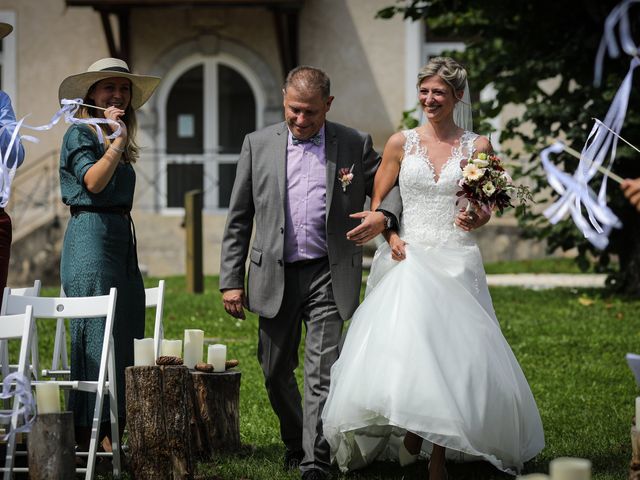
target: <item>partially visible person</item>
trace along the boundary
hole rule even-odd
[[[640,212],[640,177],[635,179],[625,179],[621,184],[621,188],[625,196],[629,201],[632,206],[635,207],[638,212]]]
[[[110,119],[113,123],[91,124],[74,124],[67,130],[62,143],[60,161],[60,183],[63,202],[70,207],[71,216],[65,234],[61,259],[61,283],[68,297],[106,295],[112,287],[117,287],[117,301],[113,333],[115,353],[118,412],[121,431],[125,424],[125,367],[133,365],[133,339],[144,337],[145,307],[145,292],[136,252],[135,232],[130,213],[133,202],[136,177],[133,165],[140,154],[136,140],[136,110],[144,104],[158,85],[160,78],[131,74],[125,61],[113,58],[104,58],[91,65],[86,72],[67,77],[59,87],[59,99],[83,98],[83,103],[100,108],[81,106],[75,117],[81,118]],[[71,339],[71,380],[97,380],[105,322],[83,319],[70,321]],[[74,414],[77,442],[81,451],[89,445],[96,394],[73,391],[70,396],[70,407]],[[106,450],[110,449],[108,406],[106,401],[101,430],[107,435],[103,445]],[[120,135],[113,139],[107,138],[120,126]]]
[[[4,91],[0,90],[0,143],[0,176],[2,180],[0,194],[0,296],[6,286],[9,266],[12,237],[12,224],[10,216],[4,210],[9,201],[11,181],[16,170],[24,161],[24,149],[18,137],[12,140],[16,118],[9,96]],[[13,28],[10,24],[0,22],[0,40],[12,32]]]

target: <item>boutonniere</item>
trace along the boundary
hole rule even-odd
[[[346,167],[339,169],[338,178],[341,183],[342,188],[343,192],[346,192],[347,187],[351,184],[354,176],[352,172],[354,167],[353,164],[350,168],[346,168]]]

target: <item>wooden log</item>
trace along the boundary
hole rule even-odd
[[[194,436],[194,450],[198,456],[205,458],[209,457],[216,451],[232,451],[240,448],[239,416],[239,401],[241,372],[233,370],[217,373],[205,373],[197,371],[191,371],[191,376],[193,387],[192,395],[193,409],[193,417],[192,421]]]
[[[28,459],[29,475],[32,480],[67,479],[75,478],[75,444],[73,412],[68,412],[57,413],[37,414],[28,437]]]
[[[179,480],[193,478],[193,469],[189,422],[190,414],[188,398],[190,377],[188,368],[184,366],[144,366],[142,367],[127,367],[125,373],[127,422],[129,434],[130,460],[131,471],[135,480]]]
[[[632,450],[632,458],[630,464],[628,480],[640,480],[640,431],[635,425],[635,418],[634,420],[634,424],[632,425],[630,434],[631,438]]]

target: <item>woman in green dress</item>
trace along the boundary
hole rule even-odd
[[[133,166],[139,151],[135,139],[136,125],[135,110],[145,103],[159,83],[160,78],[130,74],[126,63],[113,57],[96,61],[86,72],[68,77],[60,84],[59,99],[83,99],[83,103],[100,108],[80,106],[75,118],[87,119],[87,124],[73,124],[65,134],[61,148],[60,167],[60,183],[63,202],[70,207],[71,215],[64,238],[61,260],[61,283],[68,297],[106,295],[112,286],[117,288],[116,311],[113,332],[114,337],[119,420],[121,432],[125,422],[125,394],[124,371],[127,366],[133,365],[133,339],[144,337],[145,296],[143,283],[137,260],[135,233],[130,215],[135,189],[135,172]],[[97,380],[105,323],[79,319],[70,321],[71,341],[71,380]],[[77,443],[82,450],[88,448],[96,394],[73,391],[70,397],[70,407],[74,413]],[[108,399],[103,412],[101,430],[109,441]],[[108,440],[102,443],[107,451],[111,445]],[[120,135],[110,139],[118,129]]]

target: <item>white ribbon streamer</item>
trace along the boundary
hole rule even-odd
[[[5,205],[8,201],[11,190],[11,184],[15,175],[18,163],[19,148],[15,148],[15,161],[10,168],[8,162],[10,154],[19,136],[21,141],[29,141],[33,143],[38,143],[39,141],[36,137],[28,135],[19,135],[20,129],[27,129],[35,131],[44,131],[49,130],[59,122],[63,118],[67,124],[78,124],[93,125],[97,127],[101,124],[109,124],[117,127],[113,133],[106,137],[110,139],[114,139],[120,135],[122,129],[120,123],[107,118],[89,118],[83,119],[75,118],[76,113],[80,107],[83,100],[80,98],[76,99],[61,99],[62,107],[52,117],[48,123],[40,126],[31,126],[24,123],[26,116],[18,121],[12,122],[4,122],[0,128],[0,134],[7,129],[12,129],[11,139],[5,153],[0,148],[0,160],[2,163],[2,172],[0,176],[0,197]],[[100,143],[104,143],[104,136],[101,128],[95,128]]]
[[[559,194],[560,198],[543,212],[552,224],[556,224],[569,213],[574,222],[588,240],[597,248],[602,249],[607,246],[609,234],[612,228],[620,228],[621,224],[618,218],[604,202],[596,196],[587,183],[592,177],[579,166],[573,176],[561,171],[549,158],[551,153],[557,154],[564,150],[564,145],[559,141],[540,151],[541,161],[551,187]],[[585,220],[582,209],[583,204],[590,221]]]
[[[8,432],[3,438],[5,442],[12,436],[20,432],[26,432],[30,431],[32,423],[34,422],[36,414],[36,407],[31,388],[30,380],[19,372],[15,372],[5,377],[2,384],[2,393],[0,393],[0,399],[9,399],[13,397],[17,397],[18,403],[22,405],[17,411],[5,414],[0,412],[0,418],[11,418],[15,412],[23,417],[24,424]]]
[[[624,52],[633,57],[638,55],[639,48],[631,36],[629,24],[629,17],[628,12],[629,8],[632,4],[640,2],[640,0],[624,0],[612,10],[605,21],[605,30],[596,57],[594,72],[594,86],[600,86],[602,78],[605,51],[608,51],[610,57],[617,58],[620,54],[620,49],[618,46],[618,38],[616,37],[615,28],[618,24],[620,46]]]
[[[599,86],[602,78],[603,64],[605,50],[614,58],[621,54],[615,29],[618,24],[620,48],[631,57],[630,66],[611,104],[603,122],[597,120],[590,132],[580,155],[580,162],[575,173],[571,176],[559,170],[549,159],[549,153],[559,153],[565,147],[559,142],[541,151],[541,160],[550,184],[561,197],[543,212],[553,225],[562,219],[569,211],[574,222],[584,235],[596,248],[603,249],[608,245],[608,237],[612,228],[618,228],[622,226],[620,221],[607,205],[607,194],[608,176],[603,177],[597,197],[588,185],[597,171],[603,169],[603,164],[609,154],[606,171],[611,171],[615,160],[619,135],[625,120],[635,69],[639,66],[638,47],[631,37],[628,12],[630,6],[640,0],[624,0],[611,11],[606,20],[604,33],[596,56],[594,76],[594,84]],[[583,217],[582,205],[584,205],[588,217],[588,221]]]

